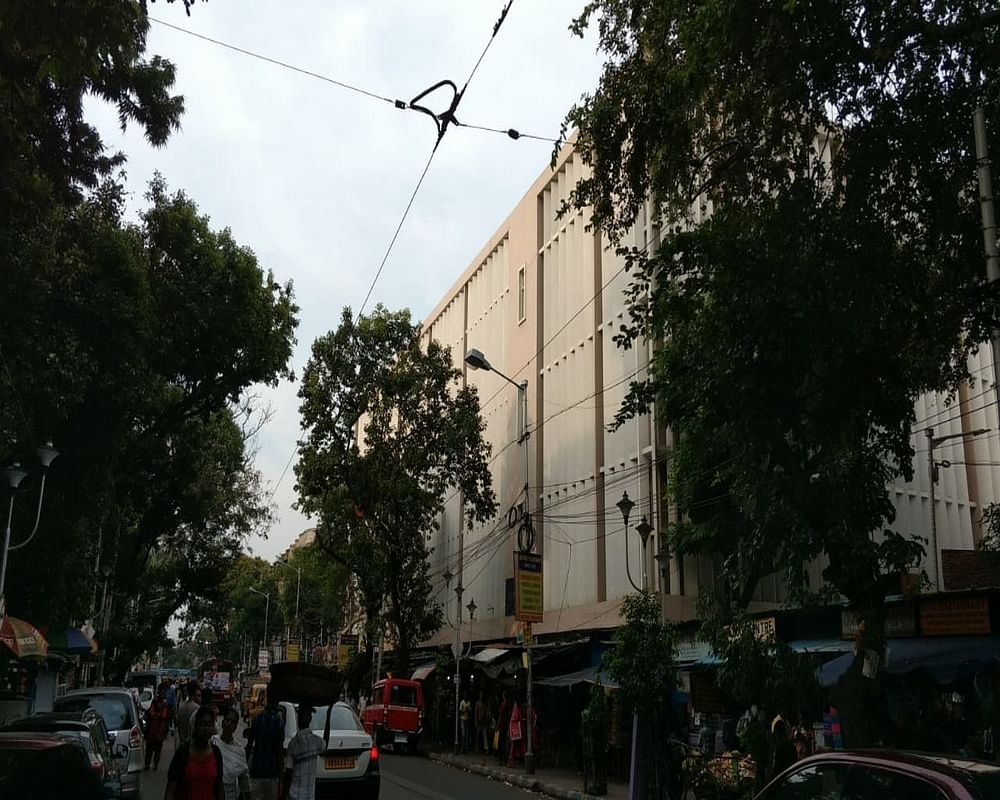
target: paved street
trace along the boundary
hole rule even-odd
[[[409,798],[422,798],[426,800],[465,800],[470,797],[479,800],[506,800],[538,795],[472,774],[422,758],[384,753],[381,760],[382,782],[381,800],[405,800]],[[143,773],[143,800],[162,800],[166,786],[166,770],[174,750],[173,738],[168,738],[164,745],[160,769]]]
[[[431,800],[464,800],[468,798],[479,800],[508,800],[512,798],[539,797],[533,793],[419,757],[385,754],[382,761],[382,787],[381,800],[404,800],[408,798],[427,798]]]

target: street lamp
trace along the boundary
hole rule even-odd
[[[299,612],[300,601],[301,583],[302,571],[301,567],[294,566],[285,561],[279,559],[275,561],[276,565],[284,566],[297,572],[297,580],[296,603],[295,613],[297,626],[299,630],[299,634],[301,637],[301,624]]]
[[[42,476],[40,485],[36,517],[33,529],[26,539],[19,544],[11,545],[11,528],[15,495],[16,491],[28,473],[17,462],[3,470],[6,481],[10,490],[10,498],[7,522],[5,528],[2,552],[0,556],[0,619],[5,613],[4,593],[6,572],[9,552],[22,548],[31,542],[38,530],[44,494],[45,482],[48,468],[59,454],[52,446],[52,442],[46,442],[43,446],[36,448],[36,453],[42,469]]]
[[[528,386],[527,380],[519,383],[494,367],[480,350],[471,347],[466,353],[464,360],[469,367],[476,370],[492,371],[519,390],[520,425],[518,441],[524,448],[524,520],[518,531],[518,546],[522,553],[531,553],[534,548],[534,536],[531,524],[529,502],[529,456],[527,442],[529,437],[527,396]],[[525,649],[527,664],[527,700],[526,707],[528,723],[528,732],[525,757],[525,773],[532,776],[535,772],[535,758],[530,727],[532,718],[533,696],[533,661],[531,651],[531,623],[525,623]],[[522,531],[526,534],[522,540]]]
[[[937,535],[936,504],[935,488],[939,475],[939,467],[947,468],[951,466],[949,461],[934,462],[934,450],[943,443],[953,439],[982,435],[989,432],[989,428],[983,428],[935,437],[933,427],[928,427],[924,431],[928,441],[928,462],[930,485],[929,491],[931,526],[931,539],[930,544],[933,549],[935,565],[935,590],[941,592],[943,583],[940,572],[940,554]]]
[[[268,620],[269,612],[270,592],[265,593],[253,587],[249,587],[249,591],[264,597],[266,602],[265,607],[265,614],[263,640],[263,644],[266,649],[268,646],[267,634],[268,628]],[[270,659],[270,653],[269,655],[269,661]]]
[[[622,515],[625,528],[626,571],[628,579],[630,583],[636,591],[643,591],[636,584],[633,579],[630,572],[630,559],[628,543],[628,526],[630,513],[636,504],[629,498],[627,491],[624,491],[621,499],[616,504]]]
[[[455,651],[455,723],[454,754],[459,754],[461,750],[460,743],[460,719],[459,708],[461,700],[461,675],[460,671],[462,647],[461,638],[462,607],[461,602],[464,589],[460,579],[455,589],[457,599],[456,607],[457,611],[457,617]]]
[[[647,552],[647,546],[648,540],[653,530],[648,523],[645,515],[643,515],[640,522],[636,527],[636,531],[640,535],[642,543],[642,566],[641,585],[645,591],[648,587],[647,565],[648,561]]]
[[[472,598],[466,607],[468,609],[469,615],[470,623],[474,621],[474,617],[477,607],[474,601],[474,598]]]

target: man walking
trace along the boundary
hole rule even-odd
[[[475,748],[478,753],[481,747],[483,753],[489,753],[489,743],[488,738],[489,734],[487,724],[487,707],[481,690],[474,708],[475,732]]]
[[[462,699],[459,706],[461,741],[461,752],[467,752],[470,748],[472,737],[470,727],[470,720],[471,704],[466,694]]]
[[[298,733],[291,740],[287,749],[287,755],[292,767],[285,769],[285,788],[282,795],[282,800],[315,800],[316,782],[319,756],[326,750],[329,745],[332,705],[328,706],[323,737],[319,738],[312,731],[312,718],[315,710],[312,706],[300,704],[297,711]]]
[[[201,692],[199,684],[195,681],[190,681],[187,685],[187,699],[178,706],[177,721],[177,729],[180,744],[191,744],[193,718],[195,713],[201,705]]]
[[[278,709],[278,704],[268,691],[265,709],[256,717],[247,733],[247,755],[252,793],[254,800],[278,800],[279,780],[282,774],[284,761],[284,720]]]

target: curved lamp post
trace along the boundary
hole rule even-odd
[[[0,556],[0,618],[5,613],[4,604],[4,593],[6,572],[9,552],[23,548],[32,541],[39,527],[46,477],[48,468],[59,454],[52,446],[51,441],[36,449],[42,472],[35,523],[31,532],[25,540],[15,545],[10,544],[11,530],[15,493],[28,473],[17,462],[2,470],[10,491],[10,497],[7,520],[5,528],[2,552]]]

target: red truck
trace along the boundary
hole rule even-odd
[[[393,678],[387,678],[377,682],[372,688],[368,703],[361,714],[363,726],[379,747],[392,743],[395,749],[403,749],[407,752],[416,752],[423,726],[424,702],[422,687],[418,681]]]

